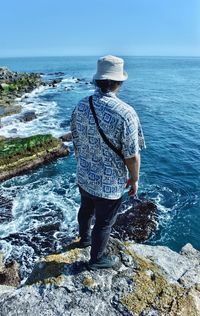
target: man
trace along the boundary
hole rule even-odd
[[[86,247],[91,245],[91,256],[88,267],[96,269],[113,267],[117,262],[118,257],[112,256],[105,256],[105,250],[110,234],[111,229],[116,220],[117,214],[123,194],[124,188],[130,186],[129,195],[135,195],[138,189],[138,185],[140,165],[140,150],[145,147],[142,129],[137,115],[133,108],[119,99],[116,95],[121,85],[128,77],[127,73],[123,69],[124,63],[123,59],[111,55],[102,57],[98,60],[97,71],[93,78],[96,88],[94,95],[89,98],[87,97],[81,100],[73,111],[71,122],[71,129],[76,158],[77,158],[77,181],[81,196],[81,203],[78,215],[80,242],[80,247]],[[91,233],[91,221],[95,214],[95,223]]]

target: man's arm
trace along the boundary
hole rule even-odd
[[[128,194],[130,195],[134,195],[137,193],[138,187],[139,176],[140,166],[140,153],[136,154],[135,157],[131,158],[129,158],[125,159],[125,162],[128,169],[129,170],[130,178],[128,179],[126,187],[132,186],[131,187]]]

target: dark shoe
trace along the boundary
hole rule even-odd
[[[85,248],[89,246],[91,246],[91,242],[92,244],[91,239],[92,238],[90,238],[83,240],[81,239],[78,244],[78,247],[81,248]]]
[[[93,270],[100,269],[112,268],[118,264],[119,263],[119,259],[118,257],[113,255],[114,256],[107,256],[105,255],[96,261],[95,262],[90,260],[88,264],[89,269]]]

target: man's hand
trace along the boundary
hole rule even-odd
[[[138,181],[135,181],[131,178],[127,180],[126,188],[128,188],[130,185],[131,187],[128,193],[129,196],[133,196],[133,195],[137,194],[138,188]]]

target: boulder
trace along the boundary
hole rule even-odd
[[[120,239],[125,240],[133,240],[137,242],[143,242],[151,237],[151,236],[155,231],[157,227],[157,216],[158,218],[157,210],[157,206],[151,201],[143,199],[138,199],[130,198],[126,203],[122,205],[122,207],[128,209],[128,210],[118,215],[117,221],[113,227],[112,235]]]
[[[3,262],[3,255],[4,254],[0,253],[0,285],[17,286],[20,284],[19,271],[19,267],[16,261],[10,262],[10,264],[5,266]]]
[[[11,71],[6,67],[0,67],[0,81],[3,81],[8,80],[12,78],[13,78],[13,77],[15,73],[14,73]]]
[[[61,140],[64,141],[72,141],[72,136],[71,132],[69,132],[65,134],[60,137]]]
[[[37,118],[36,113],[33,111],[27,111],[23,113],[20,115],[20,121],[23,122],[28,122],[33,120]]]

